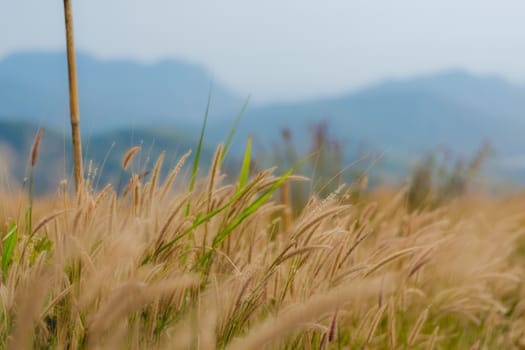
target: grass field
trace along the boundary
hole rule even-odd
[[[0,347],[12,349],[36,348],[85,349],[274,349],[500,349],[525,348],[524,257],[523,223],[523,195],[498,198],[469,194],[429,208],[408,208],[408,188],[362,192],[354,186],[341,186],[322,199],[314,194],[302,208],[292,208],[291,183],[305,180],[289,172],[277,177],[271,169],[255,174],[249,170],[249,150],[237,179],[226,182],[220,168],[225,149],[219,146],[207,177],[196,178],[190,188],[182,185],[180,172],[185,156],[166,178],[161,178],[162,155],[148,178],[133,173],[131,181],[120,189],[93,190],[89,177],[76,197],[63,188],[47,198],[32,198],[30,191],[0,195],[0,217],[2,282],[0,286]],[[130,151],[123,160],[123,169],[127,169],[137,149]]]

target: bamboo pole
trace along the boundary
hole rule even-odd
[[[69,89],[70,111],[71,128],[72,136],[73,153],[74,169],[75,187],[77,194],[82,185],[83,180],[82,159],[82,151],[80,131],[80,118],[78,92],[75,50],[74,43],[73,20],[71,0],[64,0],[64,7],[66,34],[66,39],[68,66]]]

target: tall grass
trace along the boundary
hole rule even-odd
[[[237,182],[225,184],[221,166],[248,100],[238,116],[224,146],[219,145],[207,176],[199,176],[198,170],[210,101],[207,106],[188,187],[175,187],[180,172],[190,153],[186,153],[164,181],[160,177],[164,154],[159,157],[150,176],[134,173],[129,163],[141,148],[131,148],[123,158],[121,179],[116,190],[108,185],[99,191],[83,178],[71,9],[69,0],[64,0],[67,34],[76,195],[71,197],[64,186],[53,197],[33,199],[32,184],[18,209],[13,196],[0,193],[1,270],[0,297],[0,348],[115,349],[260,349],[264,348],[305,349],[491,348],[498,349],[525,348],[525,310],[523,282],[525,245],[522,229],[525,218],[522,212],[523,196],[501,200],[466,197],[427,206],[416,191],[432,187],[431,174],[417,172],[409,190],[363,193],[367,178],[360,173],[357,186],[343,185],[341,144],[330,139],[325,125],[315,126],[311,165],[314,182],[310,192],[295,191],[291,182],[305,180],[299,175],[305,167],[291,141],[291,132],[284,132],[286,170],[277,176],[274,168],[254,172],[249,138]],[[476,158],[467,169],[459,167],[445,191],[463,194],[464,181],[481,161]],[[40,132],[32,152],[30,182],[38,155]],[[132,171],[129,183],[121,190],[124,173]],[[22,207],[27,208],[23,219],[19,212]]]
[[[457,158],[451,165],[451,159],[449,154],[445,153],[444,157],[439,157],[438,152],[433,152],[422,159],[416,166],[413,171],[407,194],[407,204],[411,210],[417,210],[423,207],[436,207],[443,203],[465,195],[469,191],[472,184],[481,171],[484,163],[492,152],[490,144],[484,143],[469,161],[462,158]]]
[[[14,227],[23,227],[12,205],[0,205],[2,241],[2,282],[0,289],[0,347],[4,348],[135,349],[155,348],[220,349],[303,348],[307,349],[418,348],[512,348],[524,345],[523,263],[522,214],[523,197],[496,199],[464,197],[436,208],[409,211],[404,190],[363,194],[356,201],[352,194],[356,187],[341,187],[324,196],[311,195],[295,217],[287,216],[287,225],[281,225],[283,208],[291,204],[281,202],[276,192],[283,184],[304,179],[294,174],[296,167],[277,177],[272,168],[249,176],[249,142],[238,183],[225,183],[220,167],[223,147],[219,147],[207,177],[196,177],[193,189],[177,186],[178,176],[188,153],[165,180],[158,178],[163,158],[156,162],[151,178],[143,178],[133,172],[128,188],[119,195],[109,186],[100,191],[90,188],[88,181],[75,198],[62,191],[48,198],[37,198],[33,204],[34,228],[29,232],[18,230],[14,236]],[[13,202],[9,196],[2,203]]]

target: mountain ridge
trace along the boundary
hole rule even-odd
[[[166,124],[190,124],[194,121],[202,119],[213,79],[212,74],[201,66],[187,63],[181,60],[163,60],[154,64],[145,64],[119,59],[106,61],[98,60],[93,56],[80,52],[77,57],[81,117],[86,131],[98,131],[141,124],[145,120],[152,120]],[[66,56],[61,52],[41,53],[26,53],[12,54],[0,61],[0,115],[35,121],[45,121],[48,125],[61,126],[67,120],[68,108]],[[213,84],[214,103],[210,115],[211,120],[220,120],[223,116],[235,113],[244,100],[227,88],[219,84]]]

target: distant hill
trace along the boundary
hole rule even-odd
[[[109,182],[116,186],[121,172],[122,159],[126,151],[133,146],[142,146],[142,151],[134,157],[133,170],[138,173],[152,169],[158,157],[162,151],[166,151],[164,166],[164,173],[172,169],[183,154],[190,150],[196,149],[195,139],[175,130],[154,128],[137,130],[129,129],[121,129],[96,135],[90,137],[85,135],[83,141],[83,152],[87,161],[84,169],[87,175],[92,162],[91,172],[95,175],[96,184],[103,186]],[[0,120],[0,186],[16,188],[23,182],[26,175],[30,150],[39,125],[26,122]],[[57,190],[61,180],[66,179],[72,180],[71,152],[70,148],[69,131],[61,133],[54,129],[47,129],[41,144],[37,165],[35,171],[35,187],[39,193]],[[204,145],[201,156],[202,161],[200,169],[205,171],[210,164],[214,149]],[[194,157],[190,157],[187,164],[191,165]]]
[[[491,178],[525,184],[525,178],[525,103],[525,88],[494,76],[476,76],[463,71],[455,70],[412,78],[385,81],[354,92],[333,97],[290,103],[279,103],[248,109],[240,126],[238,140],[244,140],[251,132],[255,138],[255,143],[271,150],[273,144],[281,139],[280,133],[283,128],[289,128],[296,145],[306,148],[313,136],[308,126],[326,120],[332,133],[343,142],[345,153],[345,164],[353,163],[357,151],[382,155],[382,162],[373,166],[386,176],[407,174],[414,163],[427,153],[437,150],[444,150],[456,156],[471,157],[484,142],[490,142],[495,153],[485,170]],[[218,133],[217,140],[225,133],[228,126],[223,123],[217,123],[210,128]]]
[[[78,76],[81,111],[81,120],[84,131],[106,131],[121,127],[128,128],[154,124],[158,126],[162,125],[185,126],[201,122],[205,109],[210,88],[213,82],[213,98],[210,119],[214,120],[236,114],[244,100],[214,80],[213,76],[202,67],[179,60],[166,60],[153,64],[141,64],[126,60],[100,60],[81,52],[77,55]],[[36,53],[29,52],[11,55],[0,61],[0,116],[39,123],[61,128],[68,119],[67,70],[65,53]]]
[[[241,126],[241,131],[246,135],[251,132],[265,140],[271,138],[278,139],[278,131],[285,127],[295,130],[297,140],[303,140],[308,134],[305,125],[324,120],[329,123],[334,133],[347,143],[356,142],[364,143],[375,149],[387,152],[406,154],[419,154],[423,151],[442,146],[460,153],[468,153],[474,151],[484,140],[490,140],[498,151],[503,155],[525,153],[525,138],[521,136],[525,131],[525,89],[495,77],[476,77],[460,71],[450,71],[429,76],[403,80],[393,80],[378,84],[356,92],[331,98],[293,103],[281,103],[248,110]],[[217,123],[217,130],[221,127]]]

